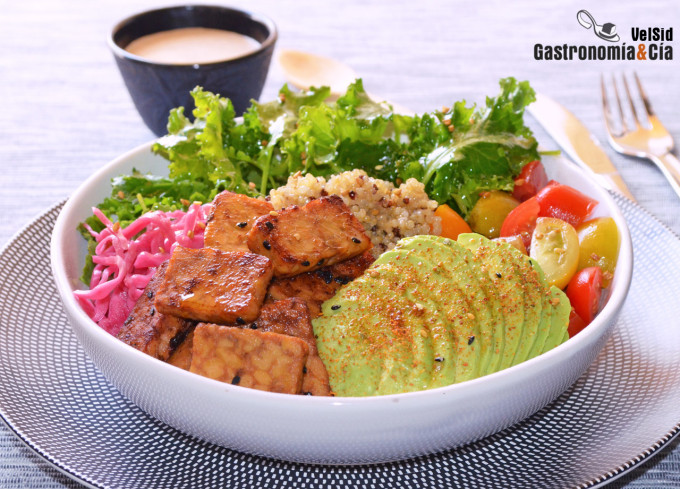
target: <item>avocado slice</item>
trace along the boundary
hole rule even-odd
[[[541,352],[546,352],[562,343],[568,339],[568,332],[569,318],[571,310],[571,306],[569,300],[564,292],[557,287],[551,285],[550,292],[550,300],[553,312],[552,317],[551,328]]]
[[[493,241],[481,235],[472,233],[460,234],[457,241],[460,245],[468,249],[478,256],[495,289],[490,302],[493,306],[496,317],[503,319],[505,343],[498,356],[499,360],[492,372],[509,367],[513,364],[514,357],[524,333],[524,291],[521,285],[521,278],[520,267],[521,253],[506,243],[498,241]]]

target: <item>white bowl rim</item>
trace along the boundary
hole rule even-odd
[[[435,401],[442,396],[474,396],[482,392],[492,391],[495,387],[504,383],[509,376],[531,376],[531,371],[538,364],[559,362],[580,350],[580,346],[590,343],[602,334],[601,330],[614,320],[624,301],[631,283],[633,264],[633,249],[629,231],[622,213],[607,191],[599,186],[579,168],[564,156],[560,155],[554,158],[577,169],[599,194],[593,197],[606,206],[607,210],[618,226],[621,240],[616,272],[611,287],[611,294],[606,304],[590,325],[574,337],[543,354],[509,368],[475,379],[438,388],[413,392],[367,397],[337,397],[305,396],[266,392],[239,386],[228,385],[228,390],[234,390],[256,402],[265,399],[274,399],[278,408],[283,403],[294,409],[300,406],[308,407],[312,405],[317,409],[326,408],[332,412],[342,406],[378,407],[397,402],[402,404]],[[224,390],[227,384],[183,370],[145,354],[122,342],[102,329],[90,319],[74,298],[71,286],[59,257],[62,242],[66,233],[77,232],[65,226],[69,216],[77,210],[78,198],[86,189],[110,174],[112,169],[143,152],[148,152],[156,139],[142,144],[109,162],[84,181],[64,205],[55,223],[50,250],[53,275],[64,306],[76,320],[90,327],[97,340],[128,355],[138,356],[152,368],[160,369],[169,375],[188,376],[202,388]]]

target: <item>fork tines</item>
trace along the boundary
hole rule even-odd
[[[601,86],[603,110],[607,127],[611,134],[615,136],[619,136],[631,130],[627,121],[629,118],[624,110],[616,79],[614,75],[611,76],[611,83],[618,112],[616,119],[612,112],[607,93],[604,75],[601,75]],[[625,75],[621,77],[630,108],[629,114],[636,127],[650,127],[649,118],[654,114],[651,104],[636,72],[634,70],[633,75],[635,80],[639,97],[643,104],[637,107],[634,101],[636,98],[631,91],[628,79]]]

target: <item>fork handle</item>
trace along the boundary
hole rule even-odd
[[[671,153],[666,153],[665,155],[659,156],[653,156],[652,159],[662,172],[671,185],[676,194],[680,197],[680,161],[676,156]]]

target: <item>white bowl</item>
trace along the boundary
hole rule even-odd
[[[159,175],[167,175],[167,162],[151,153],[149,142],[114,160],[83,183],[65,205],[55,225],[51,246],[52,270],[57,287],[73,329],[86,352],[111,383],[147,413],[182,431],[213,443],[244,452],[290,461],[310,463],[352,464],[386,462],[432,453],[480,439],[519,422],[554,400],[582,375],[606,342],[627,294],[632,274],[632,247],[628,230],[621,213],[609,195],[573,164],[561,157],[545,157],[544,163],[550,177],[579,189],[600,202],[595,214],[614,217],[621,235],[621,245],[617,268],[606,306],[589,326],[574,338],[546,353],[516,366],[475,380],[427,391],[367,398],[315,397],[269,393],[223,383],[190,373],[148,356],[121,342],[98,327],[83,311],[73,296],[73,290],[83,287],[79,280],[86,252],[85,242],[76,230],[78,224],[91,214],[91,208],[111,192],[110,179],[135,168]]]

